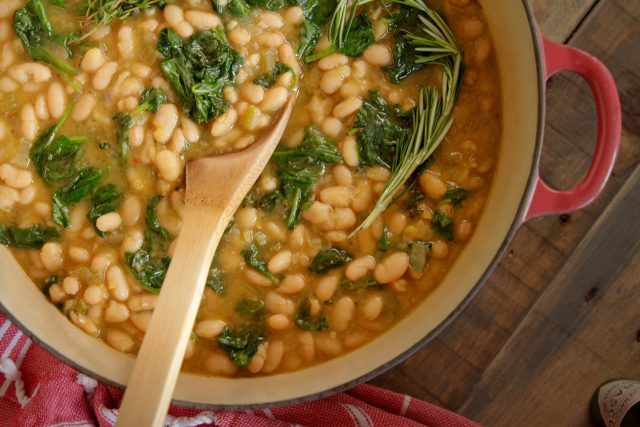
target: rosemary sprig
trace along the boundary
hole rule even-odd
[[[410,43],[416,47],[419,62],[430,65],[438,65],[442,67],[442,85],[439,93],[435,87],[423,88],[420,91],[418,104],[413,112],[412,134],[400,141],[397,146],[390,176],[372,211],[352,235],[361,229],[366,229],[396,200],[396,196],[418,168],[430,157],[446,136],[453,122],[452,112],[459,94],[462,75],[462,62],[463,56],[450,29],[440,15],[426,6],[421,0],[391,0],[395,3],[418,9],[422,12],[420,16],[419,34],[410,34]]]

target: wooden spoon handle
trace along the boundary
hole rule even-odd
[[[212,259],[221,237],[230,218],[228,213],[223,211],[214,211],[210,208],[187,206],[182,227],[172,261],[168,270],[158,303],[155,309],[148,329],[146,333],[124,395],[116,425],[120,427],[157,426],[163,425],[201,299]]]

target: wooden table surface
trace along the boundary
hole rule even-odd
[[[494,273],[476,298],[446,330],[408,361],[374,380],[374,384],[412,395],[454,410],[486,426],[590,426],[587,409],[591,393],[604,380],[620,377],[640,378],[640,0],[529,0],[543,32],[548,38],[574,46],[594,54],[607,65],[615,77],[621,98],[623,115],[622,149],[612,176],[604,192],[594,204],[575,214],[534,219],[521,227]],[[558,75],[549,82],[545,143],[542,156],[542,176],[557,188],[569,188],[583,176],[590,162],[596,135],[595,110],[587,83],[572,75]]]

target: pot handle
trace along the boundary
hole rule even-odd
[[[620,144],[622,126],[620,101],[613,77],[604,64],[594,57],[582,51],[572,47],[555,43],[542,38],[546,68],[546,81],[560,71],[569,71],[579,74],[589,83],[594,97],[597,113],[598,136],[592,162],[586,175],[574,188],[564,191],[555,190],[544,182],[537,171],[534,193],[528,210],[525,216],[525,221],[534,217],[548,214],[572,212],[584,207],[593,201],[602,191],[612,171]]]

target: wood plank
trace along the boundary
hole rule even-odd
[[[557,42],[565,42],[588,12],[598,0],[556,0],[552,1],[546,0],[530,0],[530,5],[538,23],[543,33],[547,37]]]
[[[533,425],[588,425],[586,410],[590,395],[598,384],[609,378],[620,377],[637,378],[640,374],[640,346],[636,340],[640,322],[640,297],[638,287],[640,275],[640,223],[629,219],[640,218],[640,166],[595,225],[544,294],[488,369],[461,408],[463,414],[483,424],[494,426]]]

